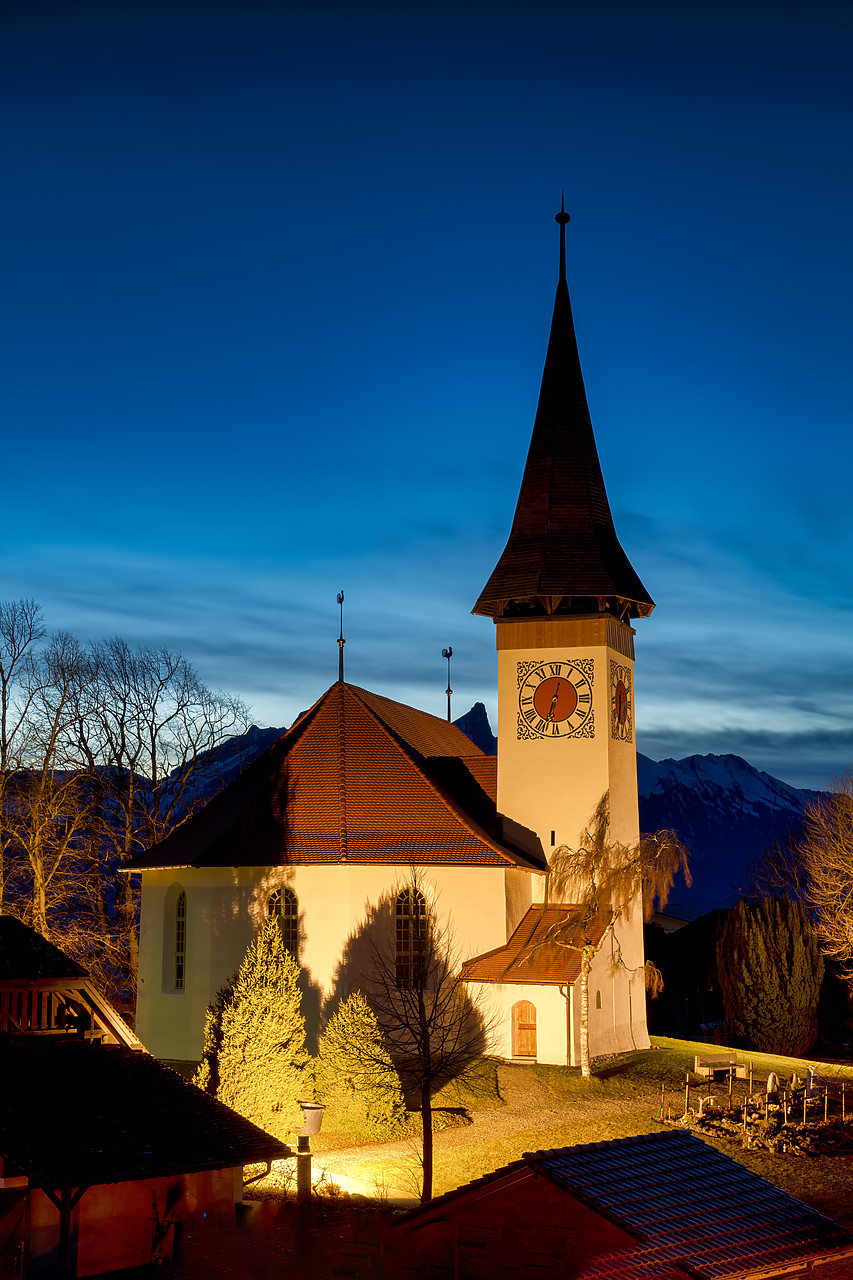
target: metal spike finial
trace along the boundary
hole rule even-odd
[[[343,613],[344,593],[342,589],[337,595],[336,600],[340,607],[340,632],[338,640],[339,654],[339,668],[338,679],[341,684],[344,680],[344,646],[346,642],[343,635]]]
[[[452,647],[448,646],[447,648],[442,649],[442,657],[447,660],[447,687],[446,691],[447,701],[447,722],[451,723],[451,697],[452,693],[450,673],[450,665],[453,652]]]
[[[561,192],[561,210],[555,216],[555,220],[560,226],[560,272],[559,276],[560,282],[565,282],[566,278],[565,230],[565,226],[570,220],[570,215],[565,211],[564,192]]]

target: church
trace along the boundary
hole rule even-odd
[[[382,919],[396,941],[398,971],[410,966],[415,923],[427,915],[449,924],[471,994],[490,1008],[494,1030],[490,1051],[502,1057],[564,1065],[580,1063],[580,959],[578,951],[547,945],[548,929],[573,907],[548,896],[548,859],[561,846],[575,847],[605,794],[609,795],[611,840],[630,847],[639,839],[633,677],[633,619],[650,615],[654,606],[618,541],[604,485],[582,378],[566,277],[565,212],[560,210],[558,284],[539,400],[518,500],[507,544],[472,611],[494,622],[498,657],[498,754],[487,757],[454,724],[345,682],[342,660],[338,680],[285,734],[207,805],[129,868],[143,873],[137,1033],[150,1052],[163,1059],[194,1060],[201,1055],[205,1007],[238,967],[250,940],[268,915],[279,916],[286,944],[301,966],[309,1048],[335,1004],[356,985],[358,942]],[[615,919],[602,912],[589,981],[589,1045],[591,1058],[647,1047],[641,908],[639,900]]]

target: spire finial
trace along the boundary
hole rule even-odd
[[[340,607],[340,634],[337,642],[339,649],[339,670],[338,679],[342,684],[344,680],[344,646],[346,642],[343,636],[343,613],[344,593],[342,589],[337,595],[336,599]]]
[[[452,693],[450,672],[451,660],[453,652],[452,647],[442,648],[442,657],[447,660],[447,687],[446,691],[447,703],[447,722],[451,723],[451,697]]]
[[[559,213],[555,215],[555,220],[560,226],[560,269],[559,280],[562,284],[566,282],[566,264],[565,241],[565,226],[570,220],[570,215],[565,211],[564,196],[564,191],[561,194],[561,209]]]

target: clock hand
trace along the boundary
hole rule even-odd
[[[545,719],[552,722],[554,721],[554,714],[558,698],[558,691],[553,695],[549,711]]]

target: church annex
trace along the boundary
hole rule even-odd
[[[276,914],[303,972],[303,1011],[313,1039],[325,1015],[355,980],[352,959],[359,937],[383,912],[405,947],[406,917],[428,908],[450,924],[469,981],[497,1012],[496,1054],[560,1064],[579,1062],[578,953],[541,945],[550,922],[573,906],[547,900],[547,855],[561,845],[575,845],[605,792],[609,795],[612,839],[629,846],[638,840],[632,621],[655,607],[618,542],[605,490],[583,385],[566,279],[565,213],[561,211],[559,277],[548,350],[528,457],[508,543],[473,611],[494,620],[498,655],[498,756],[486,757],[453,724],[339,680],[282,737],[206,807],[132,864],[143,876],[137,1032],[153,1054],[174,1060],[200,1057],[205,1007],[238,966],[251,937],[267,914]],[[600,918],[601,945],[590,976],[590,1050],[592,1057],[648,1046],[643,978],[642,913],[638,902],[608,932],[609,916]]]

